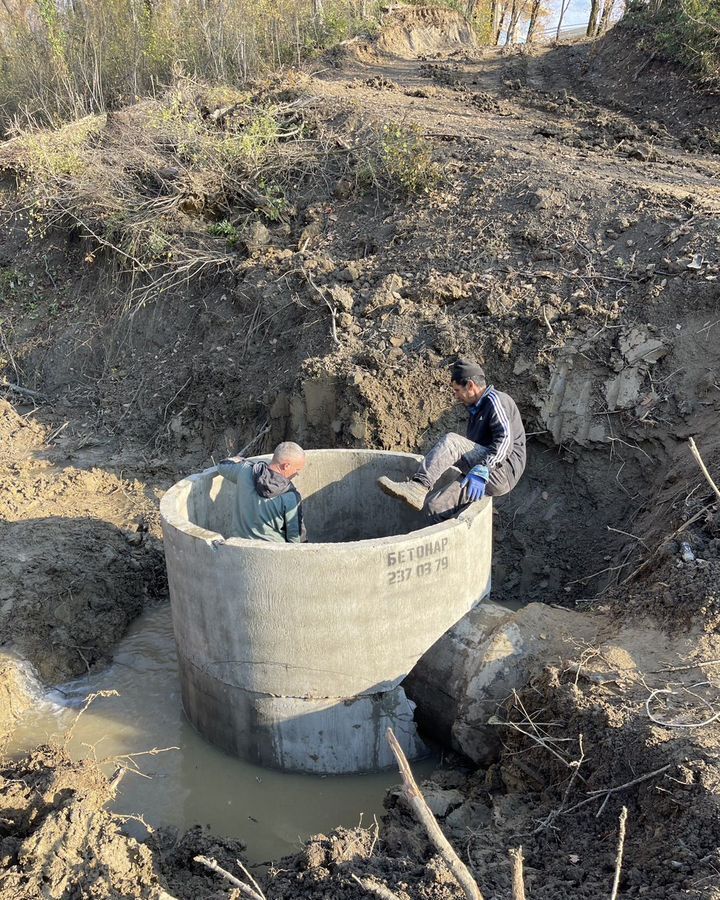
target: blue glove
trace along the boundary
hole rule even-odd
[[[470,470],[461,484],[461,488],[465,488],[466,492],[467,502],[472,502],[480,500],[484,497],[487,482],[489,479],[489,471],[487,467],[483,465],[477,465]]]

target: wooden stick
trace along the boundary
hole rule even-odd
[[[720,500],[720,490],[712,478],[702,458],[693,438],[690,436],[689,441],[690,449],[707,481],[713,490],[719,502]]]
[[[625,837],[627,816],[628,812],[627,807],[623,806],[620,814],[619,823],[619,833],[614,878],[610,900],[616,900],[618,892],[622,866]]]
[[[433,814],[416,784],[406,757],[391,728],[386,731],[388,741],[398,763],[403,783],[403,794],[419,822],[425,827],[427,834],[465,893],[467,900],[484,900],[479,888],[469,871],[450,844],[440,828]]]
[[[678,528],[673,533],[663,540],[659,546],[631,573],[618,585],[620,587],[632,580],[647,568],[655,559],[663,546],[673,540],[706,514],[708,508],[703,508],[695,514]]]
[[[45,395],[40,392],[20,386],[2,379],[0,382],[0,387],[4,388],[20,395],[29,397],[33,399],[47,399]]]
[[[513,862],[512,891],[513,900],[526,900],[526,896],[524,887],[523,870],[523,859],[522,846],[515,849],[510,849],[509,854]]]
[[[221,867],[214,859],[210,859],[201,855],[193,857],[195,861],[205,866],[212,871],[220,875],[236,887],[242,895],[250,900],[266,900],[264,894],[258,893],[246,884]]]
[[[372,880],[368,878],[360,878],[353,873],[352,877],[364,890],[384,900],[399,900],[398,896],[383,884]]]
[[[678,536],[686,530],[706,513],[707,509],[703,508],[696,513],[667,538],[632,572],[621,582],[619,586],[623,586],[644,571],[656,557],[661,547]],[[711,477],[695,443],[693,438],[689,438],[689,442],[690,448],[704,476],[708,482],[720,502],[720,490]]]
[[[604,794],[606,795],[602,810],[610,795],[611,795],[635,785],[641,783],[667,771],[672,768],[672,764],[668,764],[651,772],[646,773],[626,783],[607,789],[600,789],[589,792],[590,796],[564,811],[563,814],[568,814],[584,806],[597,800]]]

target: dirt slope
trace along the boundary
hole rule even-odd
[[[528,53],[472,52],[474,58],[394,59],[377,52],[335,54],[333,70],[254,87],[254,98],[313,111],[310,134],[282,148],[292,160],[287,213],[277,219],[252,213],[255,240],[230,247],[216,234],[212,246],[225,267],[127,313],[128,287],[88,236],[60,222],[41,245],[27,239],[11,173],[2,186],[7,216],[0,255],[4,376],[42,393],[37,403],[12,390],[0,411],[0,564],[8,576],[0,602],[0,640],[15,643],[51,682],[102,662],[142,604],[163,594],[156,526],[157,495],[174,478],[249,443],[258,451],[287,436],[309,445],[425,449],[440,432],[464,427],[447,394],[447,366],[458,353],[481,359],[495,384],[516,396],[531,435],[528,473],[514,493],[496,505],[496,595],[610,609],[640,633],[646,616],[695,640],[696,656],[664,663],[701,668],[696,680],[674,688],[664,722],[718,709],[717,642],[720,538],[717,502],[686,447],[694,434],[712,473],[720,473],[720,247],[716,233],[720,199],[717,98],[680,90],[671,72],[673,104],[663,107],[663,81],[623,44],[583,44]],[[578,648],[500,713],[527,730],[528,720],[549,728],[562,759],[512,727],[497,765],[475,772],[453,768],[435,778],[444,825],[490,897],[509,897],[508,845],[526,845],[531,897],[604,897],[612,875],[619,797],[613,795],[599,818],[589,803],[575,816],[563,812],[598,791],[662,770],[621,795],[631,814],[623,897],[718,897],[718,721],[684,730],[656,724],[647,717],[644,672],[627,678],[620,660],[597,661],[593,648]],[[459,898],[460,891],[400,804],[394,798],[378,843],[366,831],[319,838],[264,878],[268,898],[363,897],[351,874],[375,874],[402,897]],[[76,773],[43,752],[42,757],[7,765],[1,779],[0,874],[36,897],[48,880],[62,897],[64,872],[32,858],[33,849],[61,839],[82,783],[35,808],[54,770]],[[113,822],[94,808],[92,858],[106,866],[87,896],[111,897],[118,859],[127,896],[158,896],[158,871],[178,897],[229,896],[229,891],[190,860],[198,841],[157,840],[154,860],[115,831]],[[363,146],[381,140],[390,147],[395,182],[368,179]],[[106,122],[96,144],[112,148],[148,108],[139,106]],[[427,173],[426,164],[439,167],[444,177],[425,192],[400,190]],[[205,229],[203,199],[194,194],[184,214]],[[161,161],[168,171],[179,168],[179,150],[168,143]],[[585,738],[584,782],[571,776]],[[100,801],[106,796],[93,769],[85,780]]]

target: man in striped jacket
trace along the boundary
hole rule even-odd
[[[461,359],[452,365],[451,386],[455,398],[467,408],[469,416],[465,437],[454,433],[447,434],[431,449],[412,478],[405,482],[395,482],[385,476],[377,482],[384,492],[405,502],[416,510],[424,510],[436,522],[450,518],[484,496],[500,496],[512,490],[522,476],[526,461],[526,440],[524,427],[516,404],[509,395],[487,385],[484,370],[476,363]],[[459,469],[461,475],[449,484],[433,491],[440,477],[451,467]]]

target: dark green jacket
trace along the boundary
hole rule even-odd
[[[220,476],[236,485],[236,495],[233,514],[233,531],[231,536],[258,540],[295,543],[305,539],[302,517],[301,496],[290,480],[270,469],[266,462],[253,463],[243,459],[228,459],[219,463],[217,467]]]

